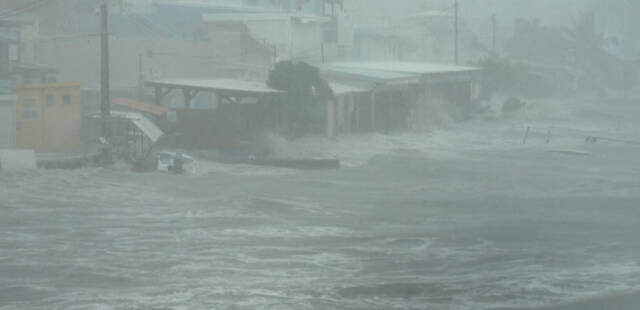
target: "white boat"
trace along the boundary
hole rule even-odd
[[[194,171],[197,163],[195,159],[192,156],[182,153],[167,151],[162,151],[157,153],[157,170],[162,172],[181,173],[188,171]],[[177,161],[181,160],[182,164]]]

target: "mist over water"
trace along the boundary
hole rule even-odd
[[[638,37],[640,1],[572,0],[170,0],[0,0],[0,310],[46,309],[61,310],[325,309],[542,310],[640,309],[640,48]],[[30,142],[38,160],[115,154],[118,162],[108,168],[8,170],[8,165],[36,163],[20,156],[20,139]],[[267,166],[281,160],[317,161],[340,162],[340,169],[300,170]],[[159,172],[158,151],[166,158],[166,173]],[[114,125],[107,122],[108,115],[126,115]],[[6,144],[12,153],[10,160],[3,159]],[[57,90],[77,82],[68,93]],[[196,163],[184,168],[186,158]]]
[[[310,172],[201,162],[196,175],[135,174],[127,171],[92,169],[3,173],[0,184],[0,309],[486,309],[502,307],[534,307],[637,291],[640,284],[640,250],[637,246],[639,221],[639,146],[616,142],[584,143],[583,132],[633,139],[640,129],[630,115],[639,109],[635,102],[604,105],[593,99],[542,100],[514,116],[501,115],[497,106],[484,116],[463,124],[446,121],[446,126],[397,133],[345,136],[334,139],[316,138],[279,144],[312,154],[345,158],[346,168],[333,171]],[[531,135],[526,145],[521,143],[526,126],[545,129]],[[546,145],[546,128],[552,128],[551,143]],[[581,155],[555,151],[576,151]]]

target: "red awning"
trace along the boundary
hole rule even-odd
[[[158,106],[160,105],[151,104],[134,100],[125,98],[114,98],[111,103],[121,106],[126,107],[135,111],[146,113],[159,117],[163,117],[168,111],[167,107]]]

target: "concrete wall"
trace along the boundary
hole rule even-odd
[[[145,79],[161,78],[210,78],[215,77],[217,69],[215,59],[216,49],[211,42],[201,41],[153,40],[112,39],[110,43],[111,76],[112,86],[118,88],[137,87],[139,82],[141,72]],[[98,88],[100,84],[100,40],[96,37],[75,37],[71,38],[44,38],[40,40],[39,62],[58,68],[61,81],[83,81],[85,88]]]
[[[261,104],[219,104],[217,108],[213,109],[176,109],[177,122],[175,125],[175,130],[183,134],[180,139],[181,146],[207,149],[231,149],[239,146],[242,140],[249,139],[263,128],[265,115],[264,106]]]
[[[27,13],[34,15],[38,22],[41,33],[47,35],[66,33],[69,29],[70,13],[70,5],[69,0],[30,1],[24,0],[0,0],[0,8],[13,10],[14,9],[28,8]]]
[[[346,134],[356,132],[360,130],[359,125],[359,117],[358,113],[359,105],[358,95],[354,94],[346,94],[337,96],[332,100],[327,103],[327,116],[326,133],[328,137],[336,136],[342,134]]]
[[[35,84],[33,85],[15,85],[15,92],[18,97],[16,112],[17,118],[16,143],[19,148],[31,149],[41,152],[64,152],[79,149],[81,142],[82,107],[79,84]]]
[[[276,56],[278,60],[294,58],[314,62],[319,62],[321,58],[321,46],[323,39],[324,23],[319,21],[299,22],[287,15],[276,14],[262,19],[248,17],[245,21],[240,15],[235,21],[215,21],[215,15],[210,15],[211,20],[207,22],[207,29],[212,40],[229,44],[239,40],[241,34],[259,43],[273,61]],[[329,55],[335,55],[335,49],[327,44],[325,52]],[[239,47],[243,44],[234,43]]]

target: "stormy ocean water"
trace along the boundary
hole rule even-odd
[[[333,139],[310,138],[281,146],[292,154],[342,158],[345,167],[336,171],[303,171],[201,162],[197,173],[188,175],[138,174],[122,170],[91,169],[0,173],[0,310],[19,309],[512,309],[556,307],[560,309],[589,309],[606,303],[608,309],[638,309],[636,293],[640,288],[640,146],[632,142],[640,139],[639,106],[636,102],[605,103],[591,99],[560,99],[530,105],[519,116],[506,117],[496,113],[465,123],[449,123],[420,132],[349,136]],[[590,135],[612,139],[589,144],[584,141]],[[522,140],[527,127],[532,127],[526,145]]]

